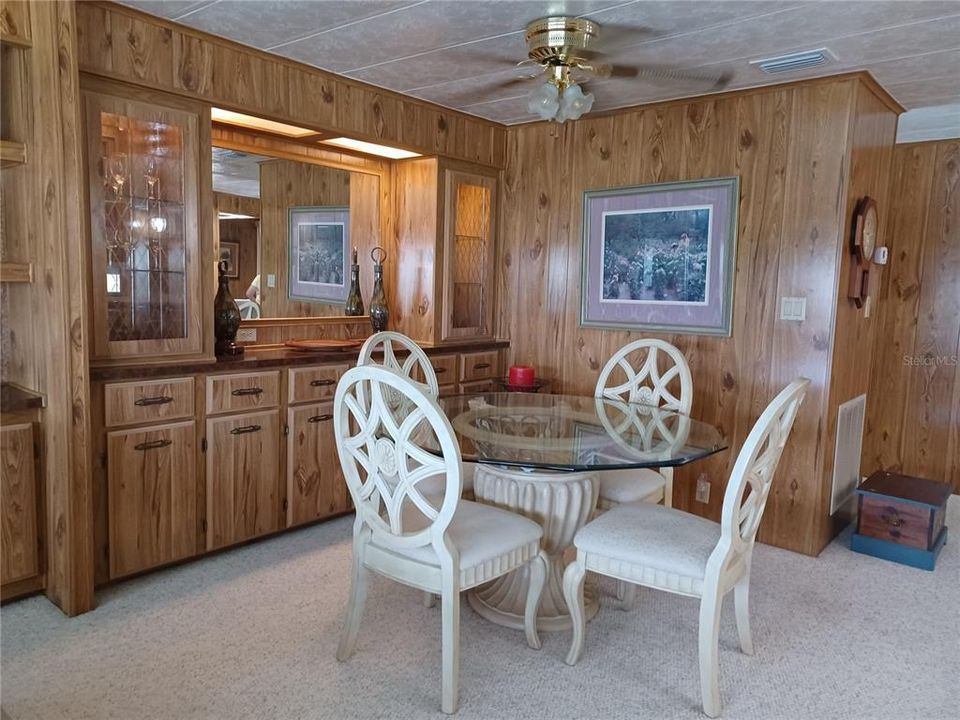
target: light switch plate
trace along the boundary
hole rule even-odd
[[[276,288],[276,274],[267,274],[267,288]]]
[[[806,297],[781,297],[780,320],[795,321],[799,322],[805,320]]]
[[[257,339],[257,332],[255,328],[244,328],[238,330],[236,337],[236,342],[255,342]]]

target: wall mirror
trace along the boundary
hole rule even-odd
[[[218,216],[219,260],[227,260],[231,291],[245,320],[342,316],[350,280],[349,267],[352,247],[359,248],[362,293],[367,300],[373,283],[369,250],[380,244],[380,176],[371,172],[359,172],[323,164],[322,157],[301,159],[288,152],[270,153],[277,143],[262,143],[255,151],[218,146],[216,132],[212,150],[213,180]]]

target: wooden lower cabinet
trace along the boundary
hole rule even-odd
[[[110,578],[117,578],[191,556],[197,553],[196,515],[197,511],[196,459],[195,449],[196,441],[195,422],[191,420],[160,426],[114,431],[107,434],[107,464]]]
[[[285,498],[280,468],[280,432],[279,409],[267,412],[209,418],[206,425],[207,550],[216,549],[279,530],[285,525],[283,506]]]
[[[333,402],[324,403],[288,408],[289,434],[287,438],[287,489],[288,495],[287,524],[292,526],[324,518],[350,510],[352,506],[348,490],[344,481],[337,451],[333,425]]]
[[[32,423],[5,425],[0,432],[0,485],[2,533],[0,540],[0,584],[4,585],[35,576],[40,572],[40,563],[38,533],[38,480],[35,468],[33,428]]]

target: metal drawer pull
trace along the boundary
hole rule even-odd
[[[336,382],[332,379],[317,379],[311,381],[310,384],[313,387],[317,387],[333,385]]]
[[[308,423],[314,423],[326,421],[331,420],[334,416],[331,414],[324,414],[322,415],[316,415],[308,418]]]
[[[135,400],[134,404],[141,407],[148,406],[165,404],[173,402],[174,398],[167,396],[157,396],[153,397],[146,397]]]
[[[135,449],[143,451],[162,448],[170,445],[174,442],[169,439],[161,439],[159,440],[145,442],[135,445]]]
[[[484,363],[478,363],[473,366],[475,370],[477,370],[486,369],[491,367],[491,364],[487,362],[482,362]]]
[[[447,372],[447,368],[443,367],[434,367],[434,370],[437,375]]]
[[[242,396],[259,395],[264,392],[262,388],[256,387],[249,388],[242,388],[233,390],[232,393],[233,396]]]
[[[884,512],[881,516],[881,519],[884,523],[893,527],[900,527],[904,524],[904,520],[899,515],[899,514],[895,508],[889,506],[886,507]]]
[[[235,428],[230,430],[230,433],[235,435],[246,434],[256,432],[262,429],[260,425],[249,425]]]

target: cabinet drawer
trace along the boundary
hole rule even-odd
[[[455,354],[430,356],[429,358],[437,378],[438,384],[442,385],[456,382],[457,376],[457,364],[458,356]]]
[[[152,381],[141,381],[105,384],[104,389],[105,413],[105,425],[109,427],[193,417],[194,413],[194,379],[190,377]]]
[[[461,381],[467,381],[484,379],[496,377],[498,370],[498,366],[499,354],[497,350],[489,351],[467,353],[461,354]]]
[[[279,403],[279,371],[258,373],[248,373],[211,376],[207,378],[206,394],[207,414],[276,407]]]
[[[439,398],[445,398],[458,395],[460,392],[459,386],[456,384],[449,385],[439,385]]]
[[[481,380],[469,382],[460,383],[460,394],[480,394],[494,392],[498,390],[491,379],[484,380]]]
[[[896,499],[867,496],[861,500],[858,519],[858,530],[860,534],[924,550],[929,550],[936,538],[931,536],[932,513],[929,507],[897,502]]]
[[[196,441],[195,425],[193,420],[166,425],[110,432],[107,436],[107,465],[110,578],[116,578],[188,557],[197,553],[197,530]]]
[[[289,368],[288,373],[288,404],[294,404],[322,400],[332,399],[335,393],[338,380],[349,368],[349,364],[338,364],[336,365],[315,366],[303,368]]]

